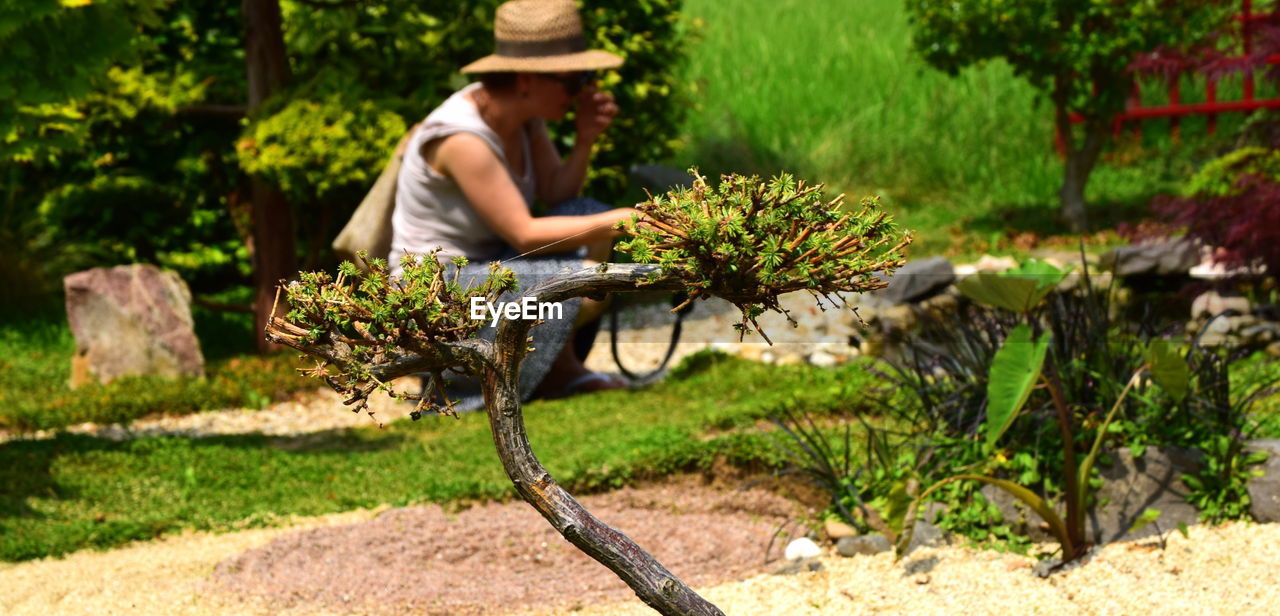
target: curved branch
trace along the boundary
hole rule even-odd
[[[665,291],[684,290],[686,285],[678,279],[670,278],[661,278],[650,282],[650,278],[661,272],[659,265],[647,264],[627,264],[603,263],[598,265],[548,279],[531,290],[539,302],[551,302],[612,292],[647,291]]]
[[[523,421],[519,389],[519,371],[532,321],[506,320],[499,325],[493,367],[485,371],[482,385],[495,446],[505,470],[522,498],[536,509],[567,540],[618,575],[649,606],[664,615],[723,616],[723,612],[697,594],[627,536],[597,519],[556,482],[533,454]],[[550,279],[530,291],[541,302],[558,301],[610,291],[636,291],[643,280],[657,270],[656,266],[629,264],[603,264],[599,266]],[[676,289],[684,286],[674,280],[663,280],[644,285],[644,289]]]
[[[472,369],[478,374],[492,363],[494,354],[492,342],[481,339],[469,339],[464,341],[420,345],[417,353],[389,358],[380,363],[364,365],[370,375],[382,382],[417,373],[439,371],[462,366]],[[351,346],[341,342],[331,342],[324,344],[305,344],[295,337],[287,335],[279,329],[287,325],[283,320],[277,317],[265,335],[268,341],[292,348],[303,353],[335,365],[352,364]]]
[[[370,366],[369,370],[372,375],[382,381],[392,380],[400,377],[424,372],[441,371],[454,367],[463,366],[479,371],[492,363],[493,353],[492,343],[482,339],[470,339],[462,341],[447,343],[438,343],[422,349],[428,353],[396,358],[375,366]]]

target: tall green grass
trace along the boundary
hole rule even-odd
[[[687,143],[675,163],[699,166],[705,174],[732,171],[772,174],[785,170],[820,181],[851,196],[880,195],[908,226],[922,231],[926,251],[936,251],[949,244],[949,228],[987,233],[1018,225],[1052,233],[1062,166],[1053,149],[1052,107],[1004,62],[991,62],[950,77],[927,66],[910,48],[911,30],[901,0],[781,0],[769,4],[736,0],[686,0],[685,12],[702,40],[692,47],[687,76],[697,101],[681,131]],[[1163,122],[1148,124],[1142,140],[1125,144],[1096,171],[1088,195],[1093,203],[1141,211],[1152,194],[1174,190],[1206,146],[1200,120],[1186,121],[1182,145],[1171,143]],[[1227,136],[1243,118],[1224,116],[1218,132]],[[1098,217],[1108,223],[1114,217],[1104,212]]]

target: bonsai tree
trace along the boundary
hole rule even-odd
[[[1042,91],[1053,105],[1055,125],[1065,142],[1067,155],[1060,195],[1061,218],[1075,231],[1086,230],[1085,189],[1090,175],[1106,142],[1114,115],[1123,110],[1135,76],[1128,68],[1139,54],[1161,48],[1183,48],[1221,28],[1234,5],[1196,0],[1048,0],[1037,2],[992,2],[988,0],[907,0],[906,6],[914,24],[913,44],[929,64],[952,75],[965,67],[998,58],[1006,60],[1017,74]],[[1075,112],[1084,119],[1082,135],[1072,130],[1070,117]]]
[[[493,342],[475,337],[485,320],[470,317],[472,297],[493,301],[517,284],[512,272],[494,263],[485,282],[467,288],[431,255],[427,258],[404,257],[402,278],[388,278],[386,263],[374,258],[367,274],[346,262],[332,280],[327,273],[304,273],[286,288],[287,314],[272,316],[266,337],[319,360],[308,372],[347,396],[346,404],[366,409],[369,395],[402,375],[432,374],[421,395],[392,394],[418,401],[413,418],[424,412],[453,413],[443,377],[447,370],[479,377],[497,453],[518,494],[552,524],[567,540],[617,574],[646,603],[664,615],[723,613],[690,589],[624,534],[600,522],[559,485],[536,458],[525,433],[518,383],[521,363],[528,350],[531,320],[501,320]],[[657,196],[637,206],[642,214],[621,225],[632,237],[618,246],[637,262],[629,264],[604,264],[551,278],[526,292],[538,304],[640,289],[686,291],[691,300],[713,296],[731,301],[742,311],[741,335],[758,330],[756,319],[766,308],[784,313],[777,296],[802,289],[827,298],[884,287],[885,282],[873,274],[898,269],[910,240],[872,200],[843,212],[840,197],[826,202],[820,188],[783,175],[769,181],[725,175],[714,189],[699,175],[691,188]]]

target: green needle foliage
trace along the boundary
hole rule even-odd
[[[473,338],[485,322],[467,317],[470,298],[483,297],[494,302],[505,291],[517,288],[514,273],[492,262],[489,275],[480,285],[464,287],[459,280],[461,268],[467,264],[465,257],[455,257],[451,262],[455,269],[450,277],[436,258],[437,250],[424,256],[406,255],[402,260],[403,274],[398,278],[390,278],[385,259],[369,259],[364,250],[356,255],[370,266],[367,274],[350,262],[341,263],[336,279],[325,272],[304,272],[286,288],[286,302],[292,308],[282,320],[272,315],[273,333],[292,345],[324,360],[306,373],[326,381],[333,389],[351,396],[347,404],[359,402],[356,411],[367,407],[367,395],[377,388],[396,394],[369,371],[369,366],[412,356],[439,357],[442,350],[436,345],[461,342]],[[451,401],[442,395],[443,407],[437,405],[426,392],[414,413],[415,419],[423,409],[454,414]],[[434,373],[436,390],[442,394],[443,375]],[[341,377],[330,374],[327,367],[334,366]],[[467,367],[459,364],[454,370],[465,371]]]
[[[636,207],[643,214],[619,225],[634,237],[617,245],[619,250],[630,254],[637,263],[659,263],[662,277],[677,277],[687,285],[690,300],[714,295],[730,301],[742,311],[743,321],[736,326],[743,335],[759,328],[756,319],[766,308],[786,315],[776,298],[784,293],[806,289],[817,298],[875,290],[888,284],[874,273],[891,271],[903,265],[903,253],[912,237],[898,228],[889,215],[879,210],[877,199],[864,199],[856,211],[842,210],[843,194],[827,202],[822,193],[823,184],[809,185],[785,173],[764,182],[756,176],[726,175],[715,189],[694,169],[694,186],[651,197]]]

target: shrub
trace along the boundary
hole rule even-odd
[[[1265,375],[1236,379],[1247,383],[1232,386],[1231,367],[1247,358],[1248,352],[1241,349],[1209,348],[1197,345],[1188,350],[1188,362],[1196,383],[1193,393],[1163,418],[1152,418],[1151,426],[1163,428],[1165,442],[1197,448],[1203,453],[1205,463],[1199,473],[1182,476],[1189,488],[1188,500],[1200,510],[1202,518],[1214,522],[1248,517],[1251,501],[1247,488],[1247,480],[1256,473],[1252,466],[1266,461],[1266,454],[1244,452],[1245,442],[1256,436],[1263,427],[1262,419],[1254,413],[1254,407],[1261,399],[1276,394],[1275,386],[1280,377]]]
[[[1255,146],[1245,146],[1206,163],[1188,182],[1184,192],[1184,196],[1221,197],[1234,195],[1240,192],[1239,181],[1242,176],[1253,176],[1274,182],[1280,181],[1280,151],[1274,149]]]
[[[1185,48],[1229,22],[1227,5],[1196,0],[1156,2],[1081,2],[1077,0],[1055,0],[1039,2],[993,2],[985,0],[908,0],[906,5],[915,27],[912,43],[930,65],[954,75],[963,68],[1000,57],[1008,62],[1016,73],[1042,92],[1053,107],[1055,125],[1066,144],[1067,156],[1061,193],[1061,216],[1077,232],[1086,230],[1085,185],[1108,137],[1112,116],[1122,110],[1135,78],[1128,66],[1137,55],[1160,47]],[[1083,138],[1077,138],[1068,119],[1073,112],[1084,118]]]
[[[20,55],[31,56],[44,47],[77,53],[47,60],[40,78],[34,80],[28,66],[16,67],[0,85],[17,87],[20,115],[0,111],[0,122],[13,131],[0,164],[8,198],[0,201],[0,240],[24,257],[12,260],[21,271],[0,276],[3,287],[42,277],[53,288],[62,274],[87,267],[143,260],[178,269],[198,293],[247,280],[251,259],[244,244],[252,228],[235,146],[238,139],[272,147],[261,151],[241,148],[247,167],[281,184],[308,215],[297,215],[299,236],[317,268],[342,223],[343,207],[353,207],[405,129],[387,114],[396,113],[404,124],[414,122],[466,81],[457,68],[492,51],[492,18],[499,0],[340,2],[319,6],[294,0],[281,0],[292,83],[247,124],[241,126],[236,107],[247,99],[241,4],[200,0],[146,1],[59,9],[48,1],[16,30],[0,35]],[[628,62],[602,82],[618,99],[623,112],[599,143],[589,190],[606,200],[618,197],[629,163],[661,160],[671,152],[685,105],[678,79],[686,38],[679,26],[679,0],[595,2],[583,16],[591,44],[621,54]],[[327,221],[310,208],[325,197],[336,201]],[[324,124],[306,115],[309,104],[336,123]],[[132,228],[118,223],[122,212],[135,217]],[[47,218],[36,213],[48,194],[50,203]],[[335,126],[349,126],[350,136],[338,135]]]
[[[244,170],[279,187],[293,203],[318,203],[343,197],[358,202],[359,192],[376,178],[387,155],[407,129],[404,121],[395,113],[380,109],[369,101],[352,103],[335,94],[320,101],[293,100],[277,112],[251,124],[236,146],[238,161]]]
[[[1213,259],[1230,269],[1264,266],[1271,277],[1280,277],[1280,149],[1249,146],[1229,153],[1208,163],[1189,181],[1185,196],[1161,196],[1153,201],[1153,210],[1162,217],[1185,228],[1187,236],[1214,248]]]
[[[592,3],[592,9],[583,15],[589,41],[624,58],[625,64],[603,82],[603,87],[614,94],[622,112],[600,141],[589,178],[589,188],[599,198],[610,200],[621,197],[629,166],[638,163],[666,160],[680,143],[677,131],[689,106],[688,92],[680,79],[691,39],[681,25],[680,10],[683,0],[655,0],[644,2],[629,0],[606,0]],[[570,133],[568,123],[560,134]]]

